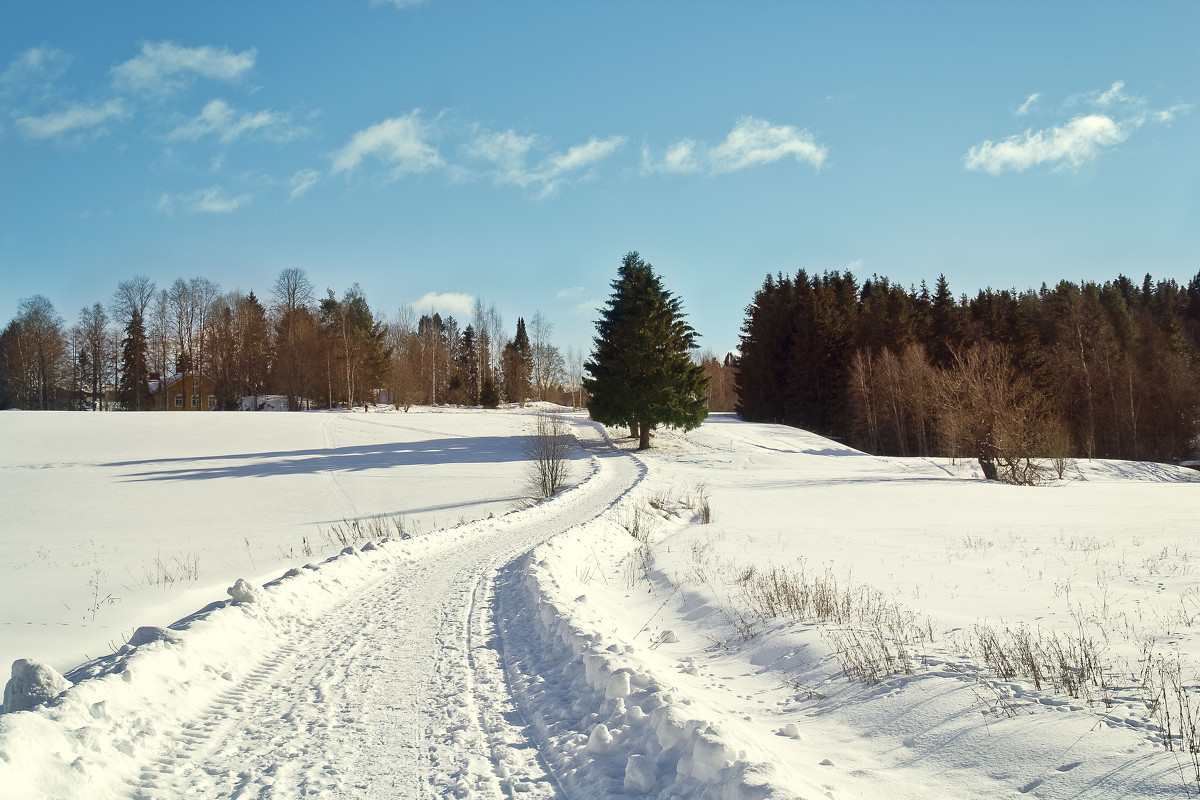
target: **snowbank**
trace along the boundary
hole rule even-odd
[[[639,621],[617,606],[595,607],[587,595],[578,595],[580,574],[592,578],[591,569],[606,570],[634,554],[636,541],[608,517],[566,532],[514,563],[503,575],[500,599],[509,680],[523,714],[535,730],[551,767],[570,795],[587,796],[703,797],[724,800],[796,797],[795,789],[808,783],[732,737],[719,717],[676,689],[667,678],[648,667],[641,651],[671,637],[644,635]],[[619,580],[619,569],[605,580]]]

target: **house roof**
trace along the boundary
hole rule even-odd
[[[192,373],[177,373],[161,380],[152,379],[148,382],[148,386],[151,393],[155,393],[161,389],[169,389],[184,378],[190,375],[199,375],[202,381],[205,380],[212,382],[212,379],[202,373]]]

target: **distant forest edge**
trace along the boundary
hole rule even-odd
[[[986,290],[956,299],[942,275],[931,294],[926,285],[906,290],[877,275],[859,285],[850,271],[809,276],[803,269],[794,276],[768,276],[746,310],[736,374],[737,412],[747,420],[781,423],[844,439],[869,453],[889,455],[933,455],[979,459],[984,468],[1030,469],[1029,458],[1099,457],[1174,462],[1193,456],[1200,425],[1200,273],[1183,288],[1176,281],[1145,278],[1140,285],[1123,276],[1102,284],[1062,282],[1036,291]]]
[[[1031,458],[1107,457],[1174,462],[1194,456],[1200,424],[1200,273],[1183,288],[1174,280],[1063,282],[1034,291],[981,289],[974,298],[953,295],[945,278],[907,290],[878,275],[859,283],[850,271],[810,275],[801,269],[795,276],[769,275],[746,308],[739,353],[719,359],[708,353],[694,355],[708,376],[707,403],[711,411],[736,411],[745,419],[803,427],[880,455],[934,455],[969,458],[1015,471]],[[584,351],[554,346],[552,325],[539,313],[508,330],[496,309],[478,300],[463,321],[405,307],[389,318],[372,311],[359,286],[320,297],[302,269],[284,269],[264,302],[253,293],[227,292],[206,278],[179,279],[164,289],[142,275],[120,282],[109,303],[84,307],[70,327],[44,295],[24,298],[0,337],[0,408],[145,410],[165,407],[164,391],[151,396],[152,377],[199,372],[211,380],[214,408],[237,409],[245,396],[284,395],[290,408],[351,406],[365,403],[482,405],[540,399],[584,407]]]
[[[440,313],[418,313],[406,305],[389,319],[376,314],[356,283],[339,298],[331,289],[320,299],[304,270],[291,268],[281,271],[265,305],[254,293],[226,292],[207,278],[178,279],[166,289],[142,275],[120,283],[108,305],[97,302],[80,310],[77,323],[68,327],[49,300],[41,295],[19,300],[18,313],[0,335],[0,408],[149,410],[165,407],[163,392],[152,395],[149,387],[164,385],[174,375],[199,373],[216,409],[239,409],[242,399],[271,394],[286,396],[289,409],[342,407],[382,402],[402,407],[419,404],[496,405],[535,399],[580,405],[579,380],[585,354],[570,348],[563,354],[550,340],[554,326],[536,312],[527,326],[521,317],[510,334],[496,308],[476,301],[465,325]]]

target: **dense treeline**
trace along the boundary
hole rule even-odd
[[[978,457],[985,470],[1028,470],[1030,458],[1101,457],[1170,461],[1186,457],[1200,425],[1200,274],[1183,287],[1173,280],[1154,281],[1148,274],[1139,285],[1123,276],[1102,284],[1064,282],[1035,291],[981,289],[974,298],[954,298],[943,275],[931,293],[925,284],[906,290],[877,275],[859,285],[850,271],[811,276],[802,270],[794,277],[769,275],[746,310],[736,376],[737,410],[746,419],[798,426],[845,439],[876,454]]]
[[[164,403],[150,394],[154,379],[182,373],[200,373],[214,381],[217,408],[238,409],[246,397],[253,408],[261,394],[283,395],[291,408],[352,406],[385,401],[404,408],[414,404],[454,404],[490,406],[532,398],[582,404],[579,386],[583,355],[569,349],[566,357],[549,341],[554,327],[538,312],[529,323],[519,318],[513,336],[507,336],[500,313],[478,301],[465,327],[452,317],[403,308],[390,320],[374,313],[357,283],[338,297],[331,289],[320,299],[303,269],[282,270],[265,302],[253,293],[225,292],[207,278],[180,279],[163,289],[142,275],[120,283],[109,304],[96,303],[81,310],[76,324],[68,326],[49,300],[40,295],[19,300],[17,314],[0,335],[0,408],[149,410]]]

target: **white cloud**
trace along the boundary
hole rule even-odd
[[[685,173],[694,172],[700,168],[696,156],[696,143],[690,139],[683,139],[668,148],[664,158],[663,166],[668,171]]]
[[[808,163],[819,170],[829,155],[827,148],[817,142],[809,132],[789,125],[773,125],[767,121],[746,116],[739,121],[721,144],[713,146],[698,145],[693,139],[683,139],[668,147],[662,159],[656,161],[647,149],[643,151],[643,170],[682,173],[705,172],[710,175],[730,173],[754,166],[773,163],[792,156],[798,163]]]
[[[578,296],[582,295],[585,290],[585,287],[579,286],[575,286],[562,289],[557,293],[556,298],[561,299]]]
[[[386,120],[356,133],[345,147],[329,156],[332,160],[331,175],[354,170],[370,155],[389,165],[393,165],[392,178],[398,178],[407,173],[420,172],[433,167],[441,167],[444,163],[437,150],[426,141],[431,129],[421,121],[419,109],[407,115]]]
[[[206,46],[191,48],[181,47],[169,41],[157,43],[144,42],[139,55],[112,68],[114,84],[119,90],[150,94],[174,91],[186,85],[197,76],[224,82],[236,81],[254,66],[258,51],[252,48],[237,54],[225,48]]]
[[[321,173],[315,170],[309,169],[304,169],[293,174],[289,181],[292,190],[289,196],[289,201],[293,201],[304,194],[320,180]]]
[[[221,99],[215,99],[206,104],[200,115],[177,127],[166,136],[170,140],[196,141],[208,135],[214,135],[222,142],[227,144],[248,133],[259,133],[277,141],[285,141],[303,133],[303,129],[290,127],[290,116],[270,111],[238,112]]]
[[[548,166],[547,173],[550,177],[556,177],[570,171],[577,170],[604,159],[610,155],[625,142],[625,136],[614,136],[606,139],[598,139],[594,136],[585,144],[573,146],[564,154],[552,157],[546,162]]]
[[[479,134],[462,148],[462,152],[469,156],[479,158],[493,162],[497,168],[497,180],[522,186],[528,185],[532,180],[532,176],[526,169],[525,163],[528,154],[538,141],[536,136],[522,136],[511,130],[496,133],[488,131]]]
[[[389,5],[397,9],[403,9],[412,7],[423,4],[424,0],[370,0],[370,6],[373,8],[385,5]]]
[[[1031,108],[1041,97],[1040,93],[1034,93],[1029,95],[1026,101],[1021,105],[1019,109],[1015,112],[1017,116],[1023,116],[1029,113]]]
[[[419,312],[430,311],[446,312],[463,316],[470,315],[473,311],[476,298],[472,295],[461,293],[441,293],[429,292],[411,305]]]
[[[90,129],[94,132],[100,132],[105,122],[126,118],[128,112],[121,100],[113,100],[97,106],[74,105],[64,111],[52,113],[37,117],[24,117],[17,120],[16,125],[30,138],[43,139]]]
[[[1193,106],[1190,104],[1178,104],[1164,110],[1155,112],[1151,112],[1150,119],[1160,124],[1166,124],[1172,122],[1177,114],[1189,112]]]
[[[1133,100],[1123,92],[1124,86],[1124,81],[1115,81],[1109,89],[1095,97],[1093,101],[1095,105],[1101,108],[1106,108],[1117,103],[1131,102]]]
[[[763,120],[748,117],[741,120],[722,144],[713,149],[710,155],[714,172],[732,172],[751,166],[775,162],[791,155],[800,163],[807,162],[819,169],[827,157],[827,148],[817,144],[809,132],[785,125],[774,126]]]
[[[0,75],[0,89],[12,88],[16,89],[29,88],[52,83],[65,73],[72,59],[69,55],[57,49],[49,47],[35,47],[21,52]]]
[[[1006,170],[1022,171],[1032,166],[1049,163],[1058,168],[1066,167],[1077,168],[1096,157],[1103,151],[1125,141],[1136,128],[1137,124],[1122,124],[1105,115],[1094,114],[1075,118],[1065,125],[1035,132],[1030,130],[998,142],[988,140],[969,149],[965,159],[965,169],[985,171],[995,176]]]
[[[493,162],[496,168],[491,175],[496,182],[512,184],[523,187],[540,185],[539,197],[546,197],[556,191],[562,179],[572,174],[579,174],[589,167],[608,157],[625,143],[627,137],[615,135],[604,139],[592,137],[585,143],[571,147],[566,152],[548,156],[533,167],[526,166],[528,157],[541,140],[535,136],[521,136],[511,129],[500,133],[484,131],[462,148],[464,154]]]
[[[1022,171],[1036,165],[1049,165],[1055,170],[1070,168],[1076,169],[1127,140],[1146,123],[1169,124],[1176,115],[1191,110],[1191,105],[1181,104],[1157,111],[1149,109],[1146,99],[1125,93],[1125,81],[1116,81],[1106,90],[1073,95],[1063,105],[1064,109],[1077,108],[1082,105],[1104,110],[1077,115],[1064,124],[1041,130],[1028,129],[1022,134],[1013,135],[1001,141],[987,140],[970,148],[964,158],[964,168],[997,175],[1007,170]],[[1034,93],[1027,101],[1022,110],[1040,96]]]
[[[252,198],[246,194],[231,196],[222,187],[214,186],[189,194],[162,194],[156,207],[170,216],[178,212],[229,213],[248,204]]]

